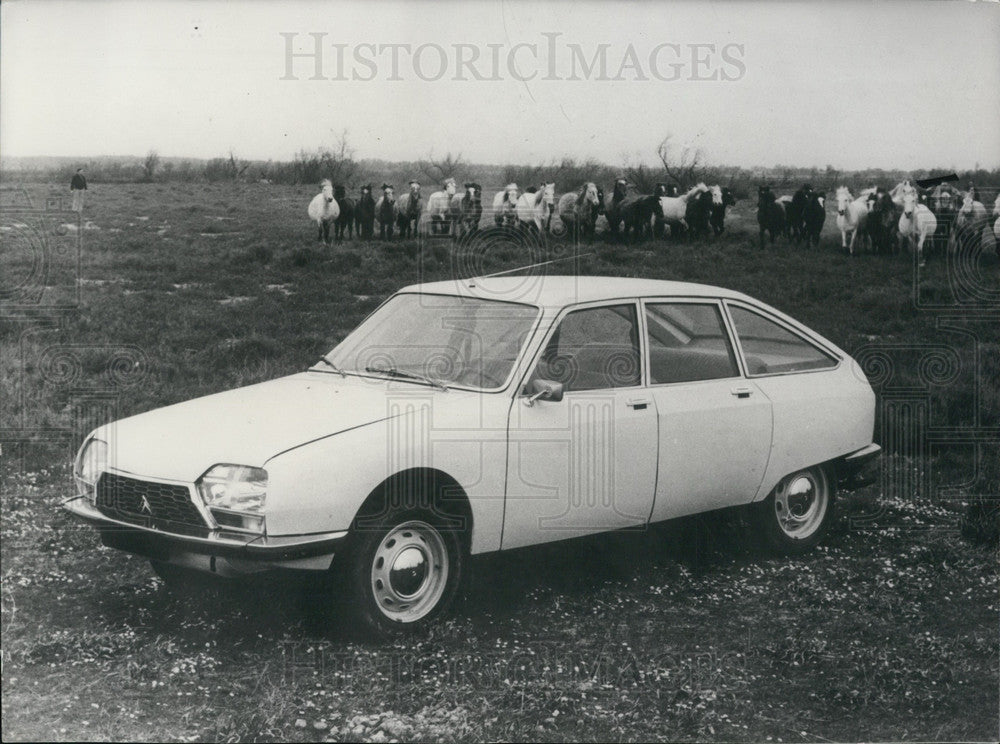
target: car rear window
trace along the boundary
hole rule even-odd
[[[750,375],[762,375],[822,369],[835,367],[838,363],[836,359],[805,339],[762,315],[744,308],[730,305],[730,311]]]

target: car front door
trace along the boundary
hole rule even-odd
[[[640,349],[641,330],[636,301],[619,301],[570,310],[557,320],[513,404],[510,415],[507,487],[502,547],[506,549],[645,524],[650,514],[655,488],[657,452],[657,416],[648,390],[643,385],[643,367]],[[562,385],[562,400],[530,399],[537,379]]]
[[[755,384],[742,375],[732,341],[723,318],[722,307],[716,300],[644,300],[643,304],[647,341],[649,391],[655,402],[659,427],[658,475],[652,522],[750,502],[760,486],[768,463],[772,433],[771,403]]]

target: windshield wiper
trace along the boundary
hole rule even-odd
[[[447,385],[438,380],[422,375],[401,371],[394,368],[366,366],[365,369],[366,372],[382,374],[395,378],[421,381],[445,391],[449,390]]]
[[[334,370],[337,373],[341,375],[341,377],[346,378],[346,373],[338,367],[325,356],[321,356],[318,361],[324,363]]]

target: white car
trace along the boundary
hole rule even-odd
[[[340,577],[333,600],[365,627],[385,634],[417,629],[447,608],[471,555],[643,525],[724,507],[745,506],[767,545],[788,554],[815,546],[829,526],[836,485],[852,485],[881,448],[872,442],[876,396],[858,366],[843,350],[783,313],[740,293],[705,285],[624,278],[509,276],[407,286],[391,297],[311,369],[294,375],[173,405],[101,426],[86,438],[75,461],[76,494],[63,507],[98,528],[104,544],[146,556],[160,575],[171,582],[193,569],[230,577],[271,569],[303,569]]]

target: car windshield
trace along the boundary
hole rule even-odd
[[[399,294],[390,299],[360,325],[326,356],[327,361],[345,373],[486,389],[498,388],[504,385],[540,310],[536,306],[445,295],[415,294]]]

